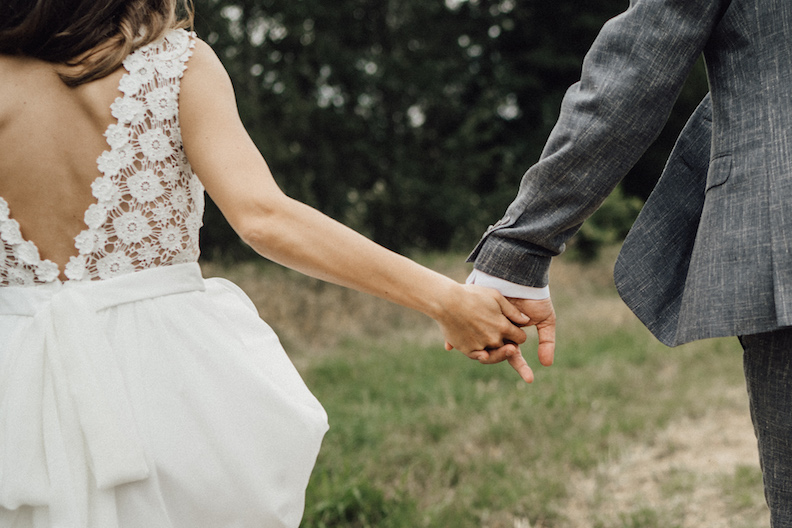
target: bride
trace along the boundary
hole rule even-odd
[[[3,0],[0,18],[0,500],[0,527],[13,528],[297,527],[302,516],[305,488],[327,425],[325,412],[303,383],[273,333],[238,287],[222,279],[203,280],[197,263],[204,188],[240,236],[262,256],[316,277],[369,293],[425,313],[437,321],[449,345],[484,364],[508,360],[527,382],[533,375],[515,345],[527,339],[519,327],[531,322],[496,291],[458,284],[377,245],[309,207],[282,194],[240,121],[229,77],[210,48],[189,31],[191,10],[179,0]]]

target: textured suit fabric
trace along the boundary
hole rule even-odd
[[[680,135],[658,182],[626,238],[615,265],[614,276],[621,297],[644,324],[665,344],[672,345],[676,343],[680,312],[690,263],[703,207],[711,146],[711,102],[708,95],[693,114]]]
[[[787,528],[792,526],[792,464],[789,457],[792,449],[792,329],[787,328],[771,332],[740,337],[744,351],[744,369],[749,398],[751,416],[758,443],[766,500],[771,512],[771,524],[773,528]]]
[[[788,0],[633,0],[627,11],[606,23],[585,59],[580,80],[567,91],[557,123],[539,160],[523,177],[518,194],[501,221],[489,229],[471,255],[478,270],[521,284],[544,287],[551,258],[563,251],[565,242],[602,202],[660,132],[695,60],[704,52],[711,91],[711,132],[710,155],[703,187],[691,190],[692,198],[669,185],[659,185],[653,200],[659,211],[646,210],[645,219],[657,219],[640,227],[633,247],[623,254],[620,290],[625,298],[658,297],[638,303],[641,317],[665,343],[674,345],[706,337],[759,333],[792,324],[792,208],[792,138],[792,3]],[[684,241],[686,254],[676,254],[676,266],[666,266],[664,259],[632,265],[631,256],[669,246],[667,236]],[[655,288],[656,284],[675,284],[682,289]],[[674,224],[686,232],[673,234]]]

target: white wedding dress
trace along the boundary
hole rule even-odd
[[[125,72],[112,112],[117,121],[105,133],[110,148],[97,160],[101,176],[91,185],[96,201],[85,214],[86,229],[74,239],[78,253],[65,268],[66,281],[60,282],[58,265],[40,258],[36,245],[24,239],[7,203],[0,197],[0,528],[270,528],[298,526],[303,512],[305,488],[327,426],[326,415],[285,354],[277,338],[239,288],[224,279],[203,279],[198,266],[198,236],[203,210],[203,189],[183,153],[178,120],[178,86],[191,52],[194,35],[176,29],[160,41],[135,51],[124,62]]]

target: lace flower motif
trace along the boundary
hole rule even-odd
[[[84,219],[85,224],[87,225],[89,229],[99,229],[104,223],[107,218],[107,209],[100,203],[95,204],[91,204],[85,214]]]
[[[154,264],[157,259],[161,257],[160,252],[158,248],[152,245],[145,245],[137,252],[136,256],[136,260],[140,263],[147,266]]]
[[[126,127],[115,123],[110,125],[105,133],[106,140],[112,149],[119,149],[127,145],[130,139],[131,131]]]
[[[203,187],[193,173],[183,150],[178,117],[178,100],[181,78],[192,51],[194,35],[182,30],[173,30],[159,41],[137,49],[122,62],[127,71],[118,84],[122,95],[112,103],[110,110],[117,122],[108,126],[105,136],[109,149],[97,158],[97,167],[102,174],[90,185],[95,201],[84,214],[85,229],[75,237],[74,244],[79,255],[72,256],[62,272],[69,281],[101,280],[157,266],[196,261],[199,255],[198,238],[204,206]],[[19,224],[11,218],[8,203],[0,197],[0,286],[15,285],[25,286],[56,281],[60,275],[58,265],[48,260],[42,260],[35,243],[23,239]]]
[[[168,137],[162,130],[156,129],[151,129],[141,134],[138,138],[141,150],[144,156],[158,162],[162,162],[171,155],[173,147]]]
[[[8,204],[4,199],[0,198],[0,249],[0,285],[28,286],[43,282],[50,282],[56,280],[60,273],[57,265],[50,260],[41,260],[38,249],[34,243],[23,239],[18,222],[10,218],[10,210]]]
[[[111,178],[106,176],[99,178],[92,183],[92,188],[93,196],[98,199],[101,204],[108,209],[116,207],[122,201],[122,197],[116,185]]]
[[[174,226],[170,226],[163,228],[160,237],[160,244],[162,248],[169,252],[176,252],[182,243],[182,239],[183,235],[180,229]]]
[[[161,61],[156,64],[156,71],[165,78],[170,79],[174,79],[179,77],[182,73],[181,65],[177,59],[170,59]]]
[[[140,53],[133,53],[124,58],[123,65],[130,74],[146,75],[148,74],[147,70],[153,66],[144,54]]]
[[[175,210],[182,212],[187,212],[191,204],[190,196],[187,190],[183,188],[176,188],[172,193],[171,197],[171,201],[173,206]]]
[[[98,261],[96,265],[98,270],[99,277],[102,279],[108,279],[117,276],[135,272],[135,267],[131,257],[122,253],[111,253]]]
[[[82,232],[75,238],[75,246],[81,254],[88,254],[100,250],[107,245],[108,241],[107,233],[102,230],[96,229],[90,229]]]
[[[168,34],[164,40],[141,48],[126,58],[123,63],[127,71],[119,86],[124,96],[116,99],[111,109],[119,123],[109,126],[105,135],[110,149],[96,161],[103,176],[95,180],[92,190],[97,201],[86,214],[86,229],[74,240],[80,255],[72,260],[65,272],[70,280],[101,279],[169,263],[196,261],[199,252],[198,235],[204,206],[203,187],[194,175],[183,151],[178,118],[179,83],[192,49],[191,35],[182,30],[176,30]]]
[[[38,250],[34,243],[29,241],[24,241],[14,246],[14,255],[21,263],[34,266],[38,263],[40,259]]]
[[[77,281],[83,280],[87,276],[86,257],[81,255],[71,257],[65,268],[64,274],[66,275],[67,279]]]
[[[28,286],[35,283],[35,273],[30,269],[23,267],[13,267],[8,270],[8,283],[12,286]]]
[[[157,177],[156,173],[150,169],[146,169],[135,173],[127,179],[127,186],[132,197],[141,202],[151,202],[162,196],[165,190]]]
[[[173,90],[169,87],[162,87],[153,90],[145,95],[146,104],[153,114],[156,119],[161,120],[170,120],[176,117],[178,110],[177,100],[173,95]]]
[[[107,176],[114,176],[130,166],[134,161],[134,154],[131,149],[125,146],[123,147],[104,152],[97,160],[98,169]]]
[[[134,245],[139,243],[151,234],[152,228],[147,217],[139,211],[131,211],[122,214],[121,216],[115,218],[112,223],[115,233],[121,242],[126,245]]]
[[[55,281],[58,277],[60,273],[58,266],[53,262],[49,260],[44,260],[37,264],[35,270],[35,274],[38,281],[46,283]]]
[[[118,97],[111,106],[111,114],[117,119],[119,124],[127,124],[137,125],[145,118],[145,107],[144,102],[139,100],[128,97]]]
[[[18,222],[12,219],[7,219],[0,222],[0,237],[8,244],[12,247],[23,242],[24,240],[22,236]]]

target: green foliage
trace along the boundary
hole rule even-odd
[[[493,0],[197,0],[197,32],[215,48],[234,81],[242,119],[285,191],[396,250],[470,248],[485,227],[499,218],[515,194],[521,174],[535,162],[554,123],[565,89],[578,79],[583,57],[604,21],[627,8],[627,0],[605,0],[597,2],[558,2]],[[209,205],[202,243],[210,257],[218,253],[246,254],[214,206]],[[675,134],[671,131],[648,156],[648,160],[627,183],[644,194],[656,177]],[[701,86],[683,96],[688,114],[701,95]],[[678,131],[685,116],[671,120]],[[603,237],[597,236],[585,243],[598,244]]]

